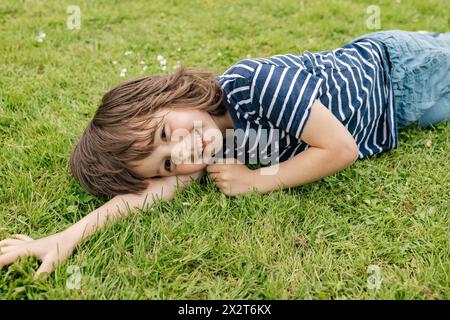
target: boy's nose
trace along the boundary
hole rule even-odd
[[[196,138],[195,133],[190,133],[192,134],[186,136],[179,141],[175,146],[172,153],[173,161],[176,161],[177,164],[188,163],[193,163],[195,159],[196,147],[195,140]]]

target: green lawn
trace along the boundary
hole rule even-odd
[[[226,299],[450,299],[449,230],[449,204],[450,122],[426,129],[412,127],[400,132],[399,148],[355,163],[344,171],[312,184],[261,196],[254,193],[230,199],[219,193],[213,184],[195,184],[179,193],[173,202],[161,202],[148,212],[138,212],[90,238],[46,280],[32,280],[39,261],[33,258],[22,260],[0,271],[0,299],[156,299],[203,298]],[[178,61],[190,66],[204,66],[220,74],[241,58],[332,49],[370,31],[366,25],[368,5],[377,4],[381,10],[381,29],[450,31],[450,1],[326,1],[258,0],[236,1],[80,1],[0,1],[0,240],[18,232],[39,238],[64,229],[104,202],[85,193],[68,172],[68,159],[72,146],[93,114],[106,90],[125,79],[162,72],[156,57],[161,54],[167,61],[167,73]],[[77,4],[81,10],[81,29],[69,30],[66,25],[68,4]],[[375,274],[367,269],[373,265],[380,269],[381,284],[378,290],[369,285]],[[78,273],[82,276],[79,289],[72,287]],[[42,43],[36,40],[40,32],[47,34]],[[119,77],[123,68],[127,69],[125,77]]]

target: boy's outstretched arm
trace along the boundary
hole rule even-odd
[[[13,239],[6,239],[0,242],[0,267],[10,264],[23,257],[34,256],[40,259],[42,263],[35,275],[43,273],[51,273],[54,269],[57,263],[64,261],[71,254],[78,244],[103,227],[109,221],[113,222],[130,213],[134,209],[153,204],[157,199],[166,200],[172,200],[177,189],[177,185],[181,188],[185,187],[191,184],[193,180],[200,178],[205,174],[203,170],[193,174],[154,178],[150,179],[148,188],[141,195],[131,194],[120,195],[113,198],[83,218],[78,222],[65,230],[50,236],[35,240],[25,235],[18,235]]]

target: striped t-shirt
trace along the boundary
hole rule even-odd
[[[237,142],[233,155],[241,156],[244,151],[246,161],[251,160],[258,164],[276,150],[275,162],[282,162],[310,147],[300,139],[304,127],[309,118],[312,104],[317,99],[334,114],[354,137],[359,149],[359,159],[398,147],[392,84],[390,76],[388,54],[383,43],[373,39],[361,38],[338,49],[316,53],[305,51],[303,55],[288,54],[272,56],[268,58],[252,58],[240,60],[216,79],[224,91],[224,103],[229,111],[236,129],[240,129],[244,134],[242,140]],[[261,148],[257,148],[258,138],[264,133],[269,143],[275,131],[280,135],[274,147],[267,144]],[[222,150],[223,155],[229,157],[231,149]]]

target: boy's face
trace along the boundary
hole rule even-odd
[[[200,171],[205,169],[211,156],[222,147],[225,128],[233,127],[231,118],[228,112],[225,116],[219,117],[212,117],[208,112],[190,109],[166,109],[158,111],[150,122],[150,127],[155,127],[159,126],[156,132],[154,141],[155,147],[151,155],[141,160],[132,162],[135,172],[143,177],[148,178],[159,176],[184,175]]]

